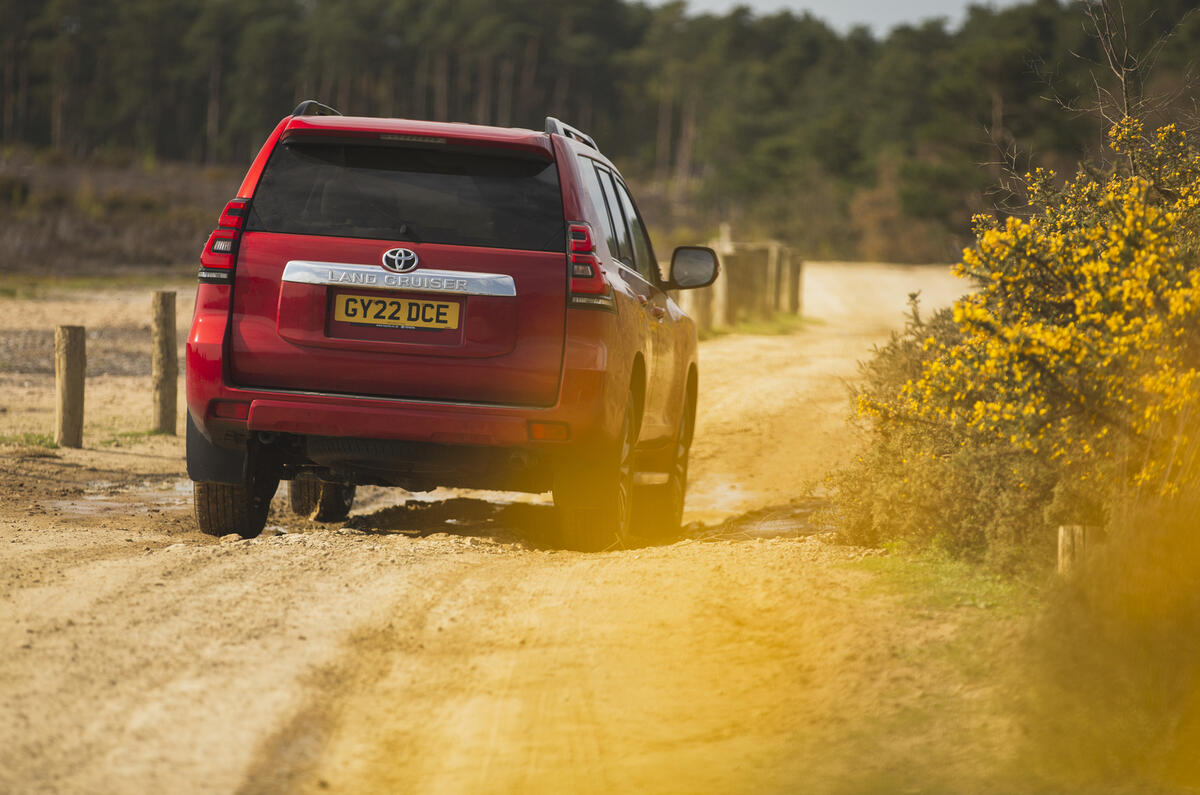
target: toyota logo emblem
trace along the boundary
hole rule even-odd
[[[414,251],[404,248],[393,248],[384,253],[382,259],[382,263],[385,268],[393,272],[402,273],[408,272],[414,270],[418,265],[418,256]]]

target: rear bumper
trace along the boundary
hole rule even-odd
[[[220,443],[209,428],[214,424],[226,427],[240,421],[214,416],[214,402],[227,401],[248,406],[245,427],[248,431],[339,437],[368,438],[450,444],[510,447],[558,446],[590,442],[608,435],[603,410],[605,386],[601,377],[580,391],[592,394],[587,404],[558,405],[546,408],[422,402],[365,397],[285,392],[234,387],[223,383],[212,389],[188,389],[188,409],[197,427],[211,440]],[[570,428],[567,443],[531,440],[530,422],[563,422]]]
[[[212,443],[229,448],[247,435],[236,431],[424,442],[442,444],[539,449],[585,446],[617,436],[628,386],[627,367],[609,361],[608,347],[591,335],[569,335],[565,346],[562,379],[554,406],[536,407],[446,402],[291,391],[230,384],[225,361],[227,286],[201,285],[186,354],[187,408],[198,430]],[[530,433],[530,422],[565,423],[570,430],[567,442],[534,441]],[[225,400],[237,405],[234,410],[216,408]]]
[[[520,446],[529,442],[528,423],[531,417],[543,413],[540,409],[502,408],[453,404],[438,404],[315,395],[289,395],[232,389],[225,391],[237,399],[250,399],[247,430],[324,436],[387,439],[438,443],[495,446]]]

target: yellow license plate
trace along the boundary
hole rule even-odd
[[[415,328],[458,329],[460,304],[454,302],[358,295],[337,295],[334,304],[334,319],[343,322],[367,325]]]

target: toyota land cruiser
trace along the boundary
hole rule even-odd
[[[639,212],[621,175],[585,133],[549,117],[544,132],[462,124],[345,116],[310,99],[280,121],[260,151],[203,249],[193,323],[187,341],[187,459],[199,525],[206,534],[258,535],[280,480],[290,480],[291,509],[328,522],[346,518],[358,484],[376,484],[420,491],[442,486],[554,493],[560,545],[599,550],[623,543],[629,535],[664,536],[679,531],[697,400],[696,328],[667,292],[709,285],[717,275],[717,255],[705,247],[676,248],[664,279]]]

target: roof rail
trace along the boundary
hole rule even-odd
[[[558,134],[566,137],[571,138],[584,144],[599,152],[599,149],[592,137],[584,133],[580,130],[565,123],[554,117],[547,116],[545,120],[545,132],[549,134]]]
[[[319,116],[342,115],[338,110],[313,100],[305,100],[300,103],[291,114],[293,116],[305,116],[314,115]]]

